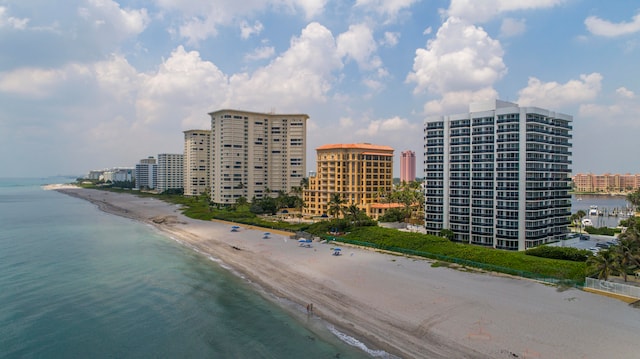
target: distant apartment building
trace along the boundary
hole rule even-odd
[[[574,187],[577,192],[625,192],[640,190],[640,174],[613,174],[607,173],[598,175],[596,174],[584,174],[578,173],[573,177]]]
[[[184,196],[195,196],[209,191],[210,183],[211,149],[211,130],[189,130],[184,132],[184,167],[183,171],[184,175],[183,184],[184,182]]]
[[[143,159],[137,164],[135,166],[135,188],[139,190],[142,189],[155,189],[157,186],[157,165],[156,160],[152,155],[149,158]]]
[[[103,179],[105,170],[90,170],[86,177],[87,179],[92,180],[99,180]]]
[[[411,182],[416,180],[416,161],[415,152],[407,150],[402,152],[401,151],[400,170],[400,182]]]
[[[156,188],[157,192],[162,193],[168,190],[178,190],[184,188],[184,177],[183,154],[168,154],[164,153],[162,154],[158,154],[157,167],[157,184]]]
[[[259,199],[269,195],[274,196],[279,192],[290,193],[293,187],[299,187],[306,169],[306,123],[309,117],[305,114],[287,114],[261,113],[228,109],[210,112],[211,120],[211,163],[210,168],[211,198],[214,203],[223,204],[234,204],[241,196],[250,201],[254,198]]]
[[[133,182],[135,178],[135,168],[113,168],[104,171],[102,177],[105,182]]]
[[[376,145],[366,143],[356,144],[330,144],[321,146],[316,149],[317,156],[316,171],[309,176],[307,189],[303,191],[303,198],[306,205],[303,209],[303,214],[309,216],[319,216],[328,215],[331,198],[334,194],[338,194],[343,201],[345,206],[355,204],[369,216],[375,218],[383,214],[389,206],[378,206],[381,195],[391,192],[393,183],[393,147]]]
[[[427,118],[424,128],[425,188],[425,225],[427,233],[438,235],[442,229],[452,230],[457,241],[511,250],[521,250],[562,239],[566,235],[571,206],[569,191],[571,146],[572,116],[534,107],[520,107],[516,104],[502,101],[492,101],[483,103],[471,104],[469,113],[447,116]]]

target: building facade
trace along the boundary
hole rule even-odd
[[[376,217],[384,212],[380,208],[372,209],[372,204],[379,203],[380,195],[392,192],[393,180],[393,149],[388,146],[382,146],[365,143],[358,144],[334,144],[324,145],[317,148],[316,172],[308,178],[308,188],[303,191],[303,199],[306,205],[302,214],[309,216],[319,216],[328,215],[330,201],[334,194],[338,194],[343,201],[345,206],[355,204],[369,216]]]
[[[113,168],[104,171],[103,176],[103,180],[106,182],[110,181],[111,182],[133,182],[135,178],[135,168]]]
[[[570,187],[570,171],[572,117],[536,107],[520,107],[516,104],[500,101],[471,104],[469,113],[426,119],[424,130],[424,170],[426,190],[425,205],[425,226],[428,233],[438,235],[442,229],[452,230],[457,241],[512,250],[521,250],[561,239],[566,235],[571,207],[569,191]]]
[[[135,165],[135,188],[139,190],[144,189],[155,189],[157,185],[157,166],[156,159],[152,156],[147,158],[139,161],[141,162]]]
[[[210,181],[211,151],[211,130],[189,130],[184,132],[183,174],[184,196],[195,196],[209,191]]]
[[[184,187],[184,177],[183,154],[165,154],[158,154],[157,175],[157,184],[156,188],[159,193],[162,193],[168,190],[182,190]]]
[[[608,173],[599,175],[588,173],[590,174],[583,174],[579,173],[573,177],[574,187],[577,192],[606,192],[610,193],[617,192],[630,192],[640,189],[640,174],[612,174]]]
[[[238,198],[243,197],[250,201],[254,198],[258,199],[268,196],[275,196],[279,192],[289,193],[295,187],[299,187],[306,169],[306,123],[309,117],[305,114],[285,114],[263,113],[224,109],[210,113],[211,119],[211,154],[210,177],[212,202],[222,204],[234,204]]]
[[[400,182],[411,182],[416,180],[416,161],[415,152],[407,150],[402,152],[401,151],[400,172]]]

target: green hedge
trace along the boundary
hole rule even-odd
[[[570,247],[541,246],[540,246],[538,247],[532,248],[525,251],[525,254],[538,257],[574,261],[581,262],[585,262],[589,257],[594,254],[590,251],[585,249],[581,249]]]
[[[370,243],[375,247],[383,249],[400,248],[423,253],[425,257],[438,258],[442,256],[460,259],[494,267],[494,269],[510,273],[520,271],[555,278],[562,280],[568,279],[580,283],[584,281],[586,267],[584,262],[579,262],[529,256],[522,252],[510,251],[472,245],[451,242],[445,238],[423,234],[402,232],[392,229],[377,227],[363,227],[354,229],[343,237],[349,240],[355,240]]]

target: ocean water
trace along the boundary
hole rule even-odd
[[[104,213],[88,202],[41,188],[44,183],[63,183],[69,179],[48,178],[44,179],[0,179],[0,358],[365,358],[388,355],[364,347],[355,339],[335,333],[319,318],[309,317],[293,304],[268,300],[263,293],[216,262],[181,245],[144,224]]]

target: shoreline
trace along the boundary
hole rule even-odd
[[[511,358],[515,357],[562,358],[600,357],[616,352],[620,358],[633,358],[637,333],[640,329],[640,312],[612,299],[577,290],[558,291],[553,287],[517,278],[507,278],[484,273],[467,273],[456,269],[431,267],[431,261],[381,253],[354,247],[344,247],[342,257],[331,256],[330,245],[313,242],[313,248],[303,248],[283,234],[273,231],[269,239],[262,239],[263,228],[241,226],[239,233],[231,233],[229,224],[223,222],[194,220],[183,216],[177,206],[152,198],[141,198],[130,194],[66,187],[51,189],[93,203],[102,211],[150,224],[189,247],[216,258],[255,284],[266,293],[304,308],[309,302],[314,304],[313,314],[342,332],[360,341],[373,351],[382,350],[392,355],[407,358]],[[606,331],[606,342],[597,339]]]

